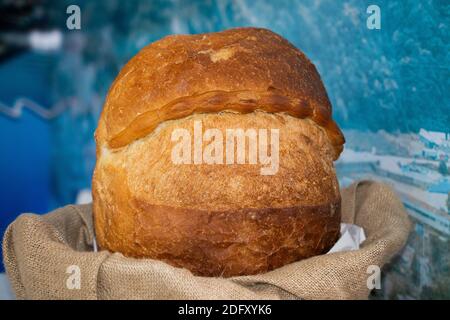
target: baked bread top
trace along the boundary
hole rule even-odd
[[[97,146],[103,146],[113,149],[120,148],[151,133],[160,124],[165,121],[183,118],[198,113],[218,113],[222,111],[231,111],[241,113],[248,113],[258,110],[274,113],[282,112],[294,117],[310,119],[324,129],[334,151],[333,160],[337,160],[343,148],[344,137],[331,116],[331,105],[317,70],[304,54],[282,37],[266,29],[254,28],[237,28],[221,32],[192,35],[174,35],[166,37],[147,46],[131,59],[121,71],[111,87],[106,100],[96,133]]]

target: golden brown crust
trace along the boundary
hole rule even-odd
[[[343,135],[331,117],[331,106],[319,75],[314,66],[304,54],[280,36],[266,29],[250,28],[238,28],[221,32],[195,35],[173,35],[155,42],[146,47],[127,63],[114,82],[108,94],[100,122],[105,128],[96,132],[97,142],[102,145],[106,143],[112,148],[122,147],[150,133],[162,122],[188,116],[193,113],[215,113],[226,110],[232,110],[245,113],[261,110],[269,112],[285,112],[290,115],[301,118],[310,118],[325,129],[334,148],[334,160],[340,155],[344,141]]]
[[[327,252],[334,244],[339,236],[340,227],[340,199],[330,204],[314,206],[301,206],[281,208],[252,209],[248,208],[230,211],[208,211],[149,205],[145,202],[134,202],[135,214],[134,218],[135,228],[132,241],[127,240],[126,245],[118,241],[115,235],[106,234],[99,238],[101,244],[112,251],[119,251],[128,256],[139,258],[151,258],[165,261],[173,266],[187,268],[195,275],[206,276],[231,276],[256,274],[269,271],[289,263]]]
[[[125,199],[134,198],[154,205],[205,210],[223,211],[244,208],[261,208],[288,207],[302,205],[311,206],[329,203],[339,197],[338,184],[335,175],[332,158],[332,148],[329,144],[323,129],[310,120],[297,119],[291,116],[259,112],[241,115],[231,113],[213,114],[197,114],[178,120],[166,122],[153,133],[128,145],[124,148],[113,150],[104,147],[97,157],[96,173],[103,175],[97,178],[102,185],[102,190],[105,194],[104,202],[115,203],[114,199],[105,198],[109,194],[125,191],[125,181],[129,195]],[[225,133],[227,129],[240,128],[244,130],[252,128],[279,128],[279,168],[275,175],[260,175],[261,164],[187,164],[177,165],[172,162],[171,153],[176,142],[172,141],[171,134],[176,129],[186,129],[193,138],[193,127],[196,122],[202,122],[203,131],[213,128]],[[118,181],[107,185],[112,178],[116,179],[119,172],[122,177]]]
[[[241,28],[217,33],[188,36],[170,36],[143,49],[123,69],[110,89],[96,132],[97,161],[92,183],[95,226],[97,239],[101,248],[131,256],[159,259],[178,267],[187,268],[197,275],[212,276],[231,276],[264,272],[294,261],[326,252],[334,243],[339,235],[340,215],[340,194],[333,163],[341,151],[344,140],[341,132],[331,117],[331,106],[317,71],[305,56],[284,39],[268,30],[251,28]],[[275,175],[260,175],[261,164],[175,164],[170,157],[174,145],[171,136],[175,129],[184,129],[192,135],[195,122],[201,122],[204,129],[216,129],[223,133],[228,129],[279,129],[279,167]]]
[[[310,120],[304,120],[285,115],[257,112],[243,115],[230,113],[193,115],[179,120],[167,122],[151,134],[121,149],[112,151],[106,148],[99,153],[93,181],[95,223],[98,242],[102,248],[121,252],[128,256],[161,259],[173,265],[186,268],[199,275],[229,276],[262,272],[302,258],[323,253],[332,246],[338,234],[340,219],[340,195],[332,160],[332,149],[323,129]],[[216,128],[223,131],[227,128],[280,128],[280,161],[278,173],[272,176],[263,176],[259,174],[260,165],[176,165],[171,162],[171,133],[176,128],[191,130],[195,121],[201,121],[204,128]]]

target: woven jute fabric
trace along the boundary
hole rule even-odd
[[[366,299],[370,291],[367,284],[371,265],[382,267],[399,251],[406,242],[411,226],[410,221],[401,202],[391,188],[383,184],[369,181],[360,181],[342,190],[342,221],[363,227],[367,238],[358,250],[321,255],[293,263],[264,274],[226,278],[195,277],[187,270],[173,267],[163,262],[149,259],[134,259],[125,257],[119,253],[112,253],[105,251],[93,252],[94,235],[91,205],[65,206],[45,215],[22,214],[8,227],[3,240],[4,263],[13,291],[18,299]]]

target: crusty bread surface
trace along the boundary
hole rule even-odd
[[[298,260],[325,253],[339,237],[340,215],[340,194],[333,163],[343,149],[344,137],[331,117],[331,106],[317,71],[304,55],[283,38],[265,29],[240,28],[217,33],[190,36],[180,35],[167,37],[144,48],[122,70],[109,91],[96,133],[97,161],[92,183],[94,216],[97,241],[100,247],[132,257],[159,259],[177,267],[183,267],[200,276],[229,276],[255,274],[268,271]],[[215,129],[226,135],[226,129],[259,130],[279,129],[279,163],[275,174],[261,175],[262,163],[250,164],[228,163],[214,164],[200,163],[176,164],[171,157],[175,142],[172,136],[174,130],[184,129],[194,137],[194,125],[202,124],[202,130]]]

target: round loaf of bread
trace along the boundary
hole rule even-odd
[[[96,132],[97,161],[92,183],[94,219],[97,242],[101,248],[133,257],[159,259],[177,267],[187,268],[196,276],[230,276],[262,273],[302,259],[327,252],[340,236],[340,194],[333,163],[342,151],[345,138],[331,116],[331,106],[318,72],[304,54],[280,36],[266,29],[238,28],[216,33],[169,36],[144,48],[126,64],[110,88]]]

